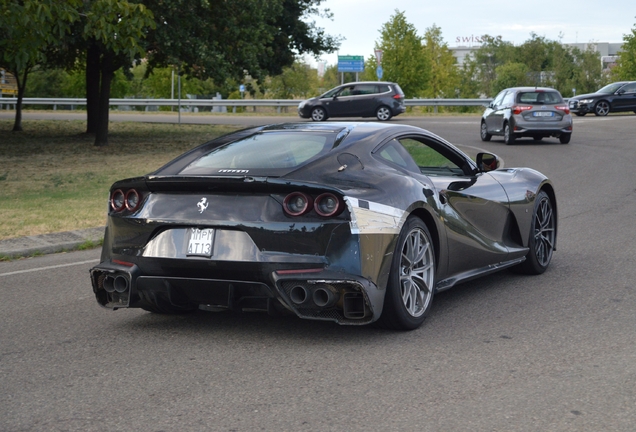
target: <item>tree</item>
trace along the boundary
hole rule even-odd
[[[152,13],[143,4],[131,3],[125,0],[94,0],[89,2],[84,2],[85,8],[83,12],[81,39],[75,41],[83,46],[86,58],[87,133],[95,133],[95,146],[108,145],[109,103],[112,80],[116,71],[122,67],[131,65],[135,56],[142,56],[145,52],[142,42],[149,30],[155,27]]]
[[[547,79],[545,85],[558,89],[564,97],[568,97],[572,96],[572,81],[574,74],[574,70],[575,58],[571,49],[558,42],[552,42],[551,57],[551,72]]]
[[[570,94],[569,88],[575,88],[577,94],[593,93],[600,88],[603,82],[602,67],[599,59],[598,54],[592,46],[590,46],[584,51],[574,47],[571,51],[574,58],[574,62],[572,78],[567,90],[564,94]]]
[[[321,0],[235,0],[231,1],[183,0],[143,0],[156,17],[157,28],[149,33],[147,46],[149,69],[174,65],[187,74],[203,79],[211,78],[219,84],[229,78],[241,81],[247,74],[257,80],[280,74],[284,68],[292,65],[297,56],[305,54],[318,55],[323,52],[333,52],[338,46],[338,40],[326,34],[312,22],[307,21],[313,16],[323,14],[330,17],[329,11],[320,12]]]
[[[378,65],[377,60],[374,54],[368,56],[364,63],[364,71],[360,73],[359,77],[361,81],[378,81],[377,71]],[[384,76],[382,78],[384,81]]]
[[[493,94],[496,94],[502,90],[511,87],[534,85],[532,76],[529,72],[529,67],[524,63],[517,63],[511,62],[497,67],[495,71],[496,77],[492,84]]]
[[[423,49],[431,66],[431,70],[430,79],[427,86],[424,91],[423,96],[430,98],[456,98],[459,90],[459,85],[460,79],[456,64],[456,60],[442,36],[441,28],[433,24],[433,26],[426,29],[423,39]]]
[[[18,88],[18,99],[13,131],[22,131],[22,103],[29,74],[36,66],[46,61],[46,52],[59,43],[60,38],[69,31],[72,23],[78,19],[78,14],[75,8],[82,0],[68,0],[64,2],[53,0],[0,0],[0,66],[12,73],[16,77]]]
[[[398,83],[403,90],[407,98],[417,97],[421,96],[428,84],[431,77],[431,62],[422,49],[422,38],[418,36],[414,26],[407,22],[404,13],[396,10],[394,15],[390,17],[389,21],[382,25],[380,42],[376,42],[376,48],[383,50],[382,64],[384,72],[383,79]]]
[[[276,99],[291,99],[297,97],[303,99],[313,95],[314,90],[317,86],[318,82],[316,69],[311,69],[307,64],[296,61],[292,66],[285,68],[282,73],[271,78],[268,88],[268,92]]]
[[[475,78],[480,84],[479,93],[486,96],[494,96],[497,92],[493,90],[493,84],[496,78],[496,68],[514,60],[514,44],[502,40],[501,36],[493,37],[488,35],[484,35],[480,38],[483,42],[482,46],[466,59],[466,63],[473,63],[468,67],[475,70]]]
[[[328,65],[325,69],[324,75],[320,78],[319,83],[320,88],[318,93],[322,94],[326,91],[339,85],[340,85],[341,81],[340,73],[338,71],[337,63],[336,65]]]
[[[531,76],[525,82],[529,85],[536,85],[538,86],[543,84],[543,72],[550,70],[552,66],[552,58],[553,44],[549,42],[543,37],[539,37],[535,33],[531,33],[531,38],[519,46],[514,48],[514,62],[521,64],[525,64],[527,71]]]
[[[622,37],[624,42],[622,46],[619,58],[616,65],[612,70],[611,75],[614,80],[636,80],[636,25],[631,29],[631,33],[626,34]]]

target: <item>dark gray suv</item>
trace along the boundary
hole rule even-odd
[[[489,105],[482,117],[480,128],[480,133],[482,141],[489,141],[493,135],[502,135],[506,144],[513,144],[517,138],[528,137],[538,141],[545,137],[558,137],[561,143],[566,144],[570,142],[573,122],[568,105],[556,89],[545,87],[519,87],[506,89],[500,92]]]
[[[383,122],[405,111],[404,98],[404,93],[398,84],[390,82],[356,82],[344,84],[332,89],[320,96],[301,102],[298,107],[299,116],[303,118],[310,118],[314,121],[324,121],[330,117],[374,117]]]

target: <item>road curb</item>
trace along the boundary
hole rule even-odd
[[[98,245],[103,241],[105,227],[96,227],[94,228],[47,234],[6,239],[0,241],[0,257],[12,259],[17,258],[36,255],[57,253],[62,251],[75,250],[81,246],[91,243]]]

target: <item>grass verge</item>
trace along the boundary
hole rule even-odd
[[[114,181],[151,172],[185,151],[201,143],[238,129],[233,126],[168,124],[127,122],[114,122],[109,125],[109,146],[96,148],[93,144],[94,137],[85,134],[86,121],[63,121],[23,120],[23,132],[12,132],[13,120],[0,120],[0,227],[0,239],[74,230],[105,225],[109,187]]]

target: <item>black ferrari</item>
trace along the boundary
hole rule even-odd
[[[553,185],[547,177],[530,168],[501,168],[497,155],[479,152],[474,161],[449,142],[423,129],[404,125],[377,123],[292,123],[252,128],[226,135],[192,149],[149,175],[115,182],[110,189],[108,219],[100,263],[89,271],[97,302],[108,309],[141,308],[154,313],[177,314],[198,310],[215,311],[228,310],[294,314],[301,318],[332,321],[348,325],[376,323],[391,329],[414,329],[421,325],[428,313],[435,293],[463,282],[507,268],[528,274],[541,274],[548,268],[557,243],[557,204]]]

